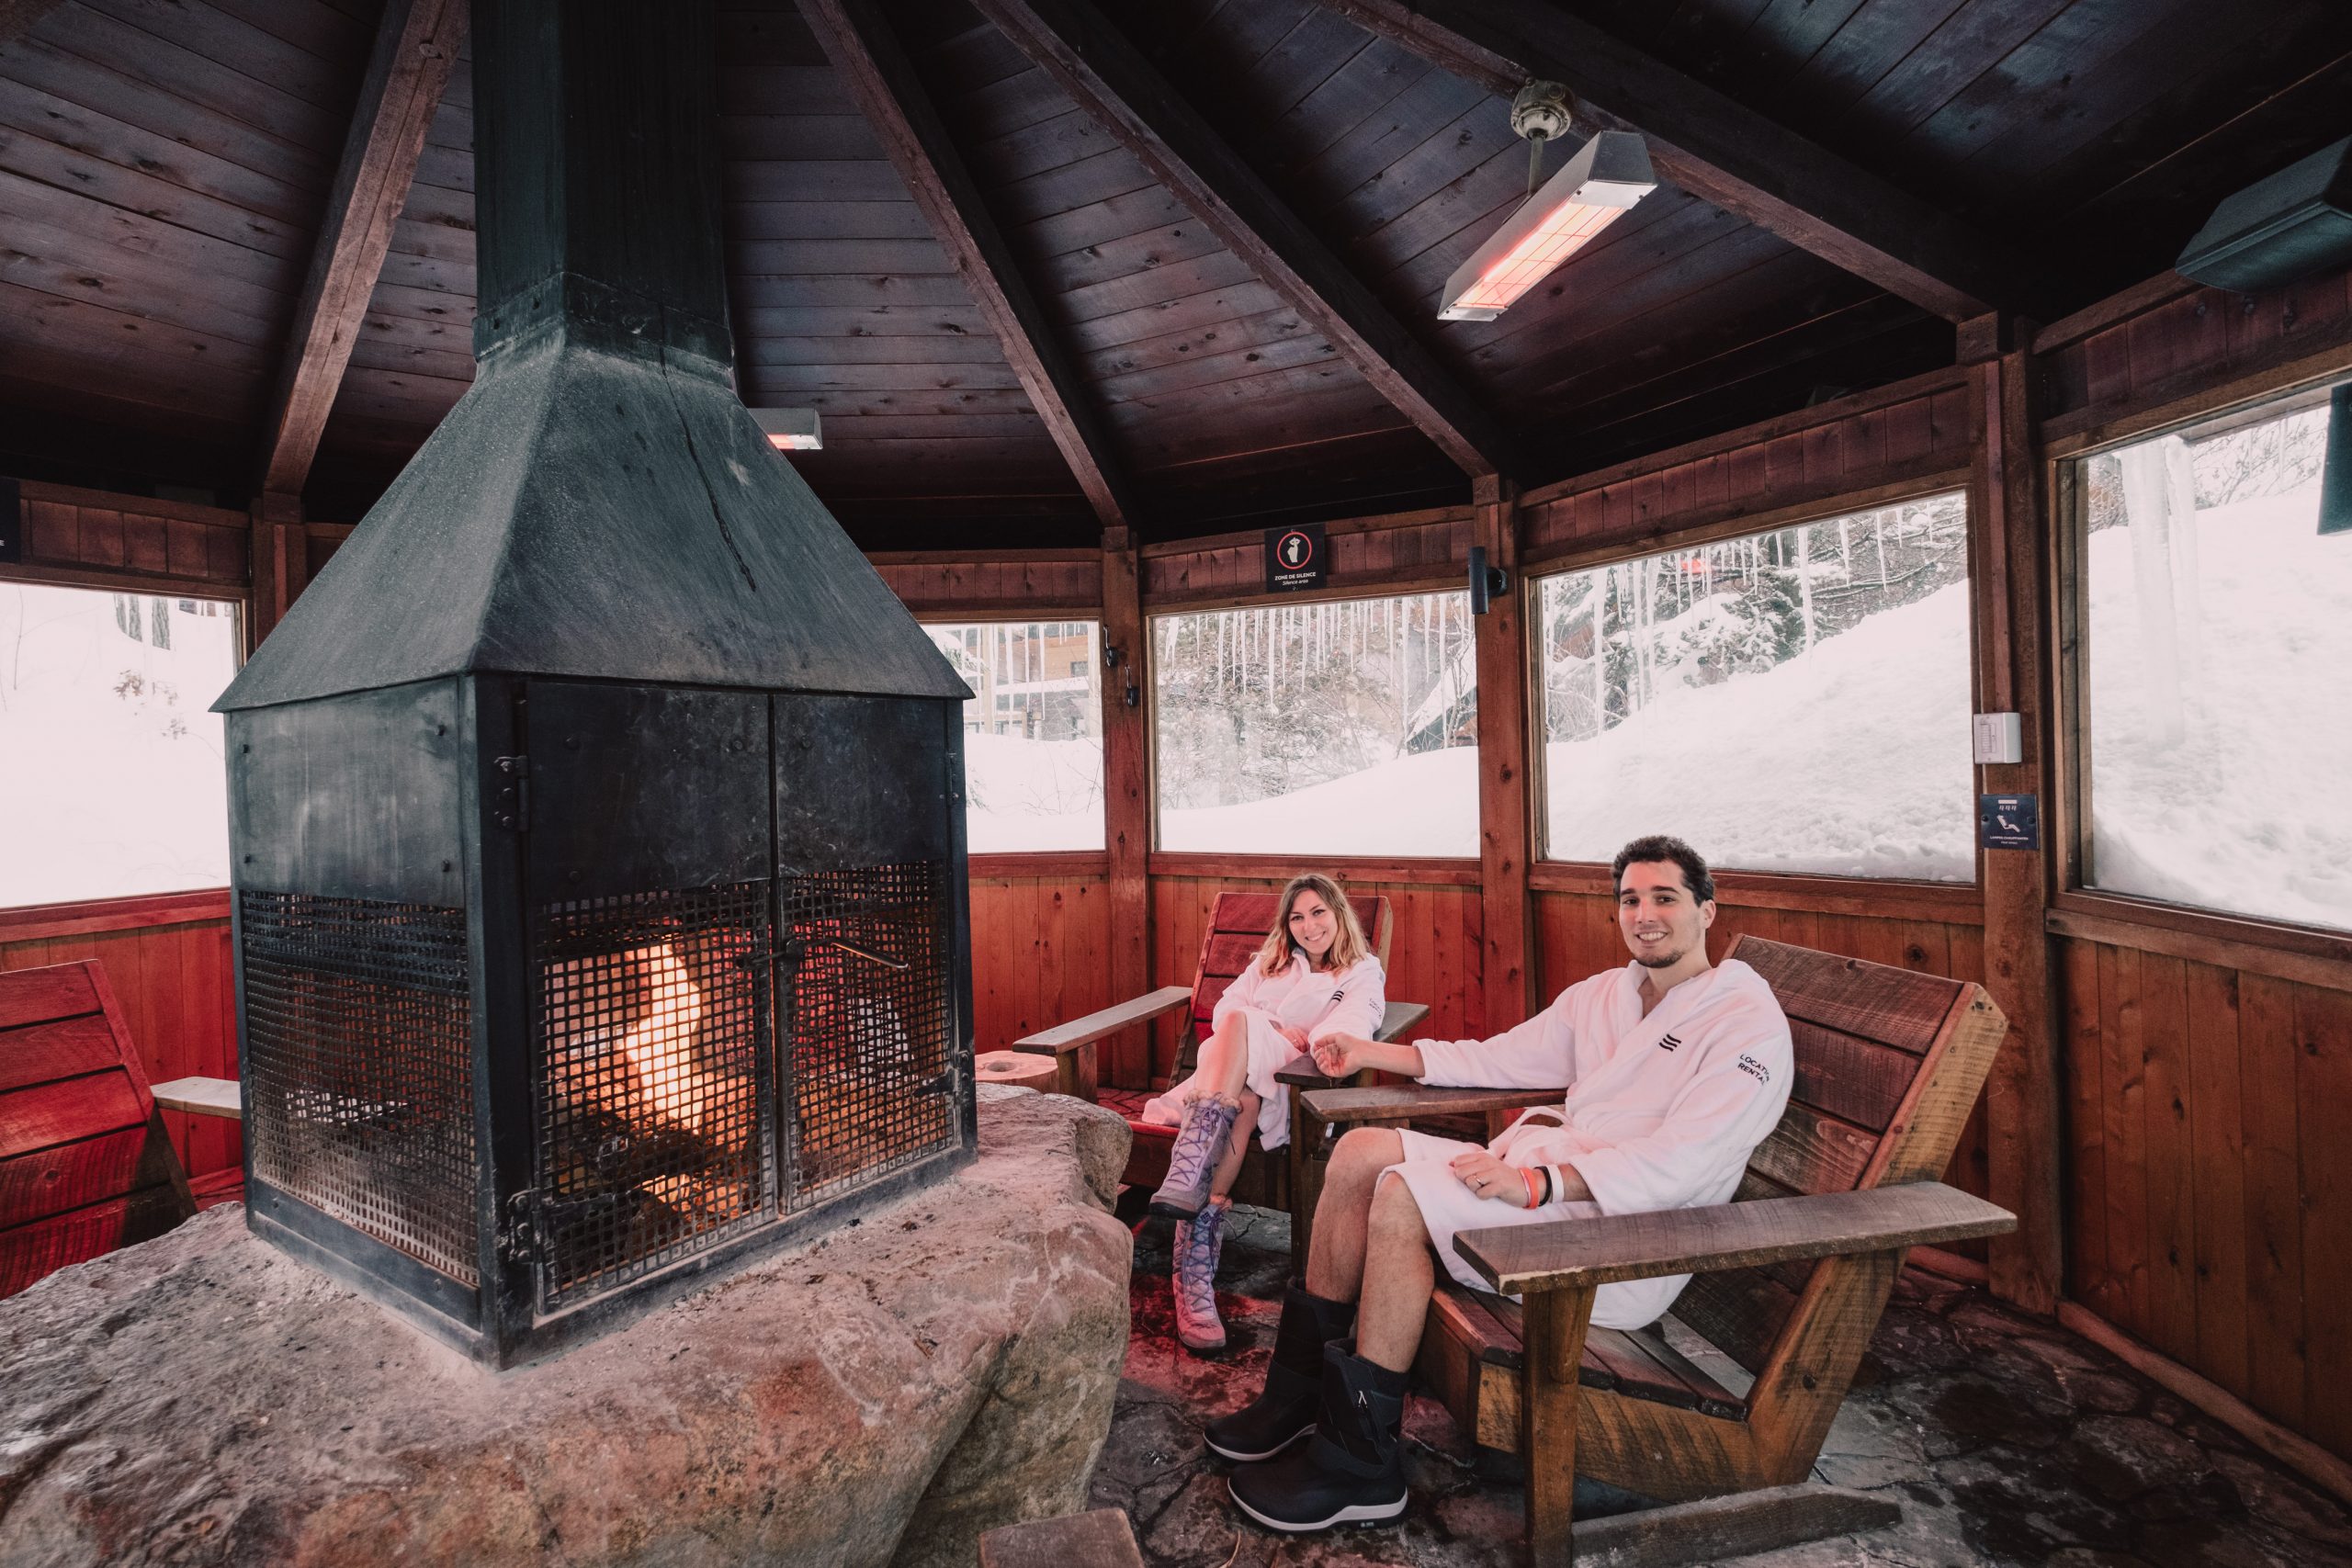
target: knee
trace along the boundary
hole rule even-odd
[[[1400,1178],[1381,1182],[1374,1192],[1371,1208],[1371,1229],[1375,1235],[1395,1235],[1419,1245],[1427,1234],[1423,1217],[1408,1184]]]
[[[1343,1134],[1335,1145],[1325,1177],[1325,1185],[1368,1192],[1380,1172],[1401,1159],[1401,1142],[1391,1129],[1356,1128]]]

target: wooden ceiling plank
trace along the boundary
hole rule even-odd
[[[466,0],[388,0],[295,318],[261,444],[261,487],[266,492],[300,494],[313,462],[356,337],[386,259],[427,132],[448,81],[466,24]]]
[[[1504,428],[1340,260],[1324,239],[1279,197],[1144,55],[1099,14],[1074,0],[978,0],[978,8],[1090,111],[1271,288],[1313,321],[1353,367],[1466,472],[1476,476],[1511,472],[1510,441]]]
[[[1643,135],[1661,177],[1905,299],[1954,321],[2017,303],[2012,264],[1986,241],[1937,209],[1577,17],[1550,6],[1512,6],[1501,0],[1317,0],[1454,73],[1508,97],[1531,77],[1562,81],[1578,95],[1581,130],[1628,129]]]
[[[802,13],[964,280],[1056,446],[1104,527],[1131,526],[1140,522],[1108,434],[1087,389],[980,196],[978,185],[899,39],[872,0],[802,0]]]

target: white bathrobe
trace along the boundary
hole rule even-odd
[[[1377,959],[1367,955],[1343,972],[1315,971],[1303,952],[1294,947],[1289,967],[1272,976],[1263,975],[1255,958],[1225,990],[1213,1011],[1212,1027],[1237,1012],[1248,1021],[1247,1089],[1261,1097],[1256,1127],[1263,1148],[1286,1146],[1289,1136],[1288,1094],[1273,1077],[1301,1053],[1280,1031],[1285,1027],[1302,1029],[1312,1041],[1340,1032],[1370,1038],[1385,1014],[1385,973]],[[1183,1105],[1203,1089],[1196,1074],[1146,1103],[1144,1120],[1166,1125],[1180,1124]]]
[[[1717,1204],[1732,1199],[1753,1149],[1778,1125],[1794,1074],[1789,1026],[1770,987],[1749,966],[1735,959],[1675,987],[1645,1019],[1641,1011],[1639,964],[1596,975],[1566,989],[1544,1013],[1489,1041],[1418,1041],[1427,1085],[1531,1089],[1567,1085],[1563,1104],[1527,1111],[1488,1146],[1511,1167],[1573,1168],[1594,1196],[1532,1210],[1476,1195],[1449,1168],[1465,1144],[1405,1130],[1404,1163],[1393,1168],[1408,1183],[1448,1272],[1466,1286],[1489,1288],[1452,1247],[1455,1232],[1528,1223]],[[1602,1327],[1636,1328],[1664,1314],[1689,1279],[1683,1275],[1602,1285],[1597,1292],[1592,1321]]]

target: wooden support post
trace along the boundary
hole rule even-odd
[[[1115,649],[1116,661],[1106,666],[1102,686],[1110,935],[1109,958],[1112,995],[1139,997],[1151,988],[1147,860],[1152,829],[1145,684],[1148,675],[1139,591],[1139,562],[1130,528],[1111,527],[1102,536],[1102,636],[1106,660]],[[1104,1075],[1117,1088],[1147,1088],[1153,1076],[1149,1029],[1137,1026],[1111,1042]]]
[[[1577,1425],[1580,1397],[1579,1371],[1596,1291],[1590,1287],[1527,1292],[1523,1302],[1523,1349],[1526,1384],[1521,1407],[1521,1454],[1527,1460],[1526,1508],[1530,1561],[1540,1568],[1567,1568],[1575,1557],[1572,1532]]]
[[[284,615],[307,581],[307,539],[300,495],[264,491],[252,504],[251,589],[247,631],[248,650],[258,646]]]
[[[1980,787],[1984,793],[2032,795],[2040,798],[2041,848],[1980,850],[1985,986],[2008,1020],[2008,1032],[1987,1081],[1989,1198],[2018,1216],[2017,1232],[1989,1242],[1989,1283],[1995,1294],[2037,1314],[2053,1312],[2062,1291],[2064,1244],[2061,1077],[2050,945],[2045,924],[2054,852],[2052,801],[2051,672],[2043,627],[2049,532],[2040,457],[2032,442],[2028,331],[1973,334],[1991,355],[1975,367],[1979,437],[1972,492],[1980,705],[1985,711],[2019,713],[2024,741],[2022,762],[1980,766]]]
[[[1485,547],[1489,564],[1510,572],[1510,586],[1475,623],[1477,692],[1484,1032],[1491,1033],[1514,1026],[1529,1015],[1533,968],[1529,960],[1529,867],[1536,833],[1529,784],[1529,650],[1525,600],[1519,576],[1519,528],[1516,487],[1497,476],[1475,479],[1476,541]]]

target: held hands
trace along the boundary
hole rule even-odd
[[[1526,1179],[1520,1168],[1510,1166],[1483,1147],[1468,1149],[1451,1162],[1451,1169],[1479,1198],[1502,1201],[1512,1207],[1524,1209],[1532,1205]]]
[[[1311,1054],[1313,1047],[1305,1029],[1297,1026],[1279,1025],[1277,1032],[1298,1052]]]

